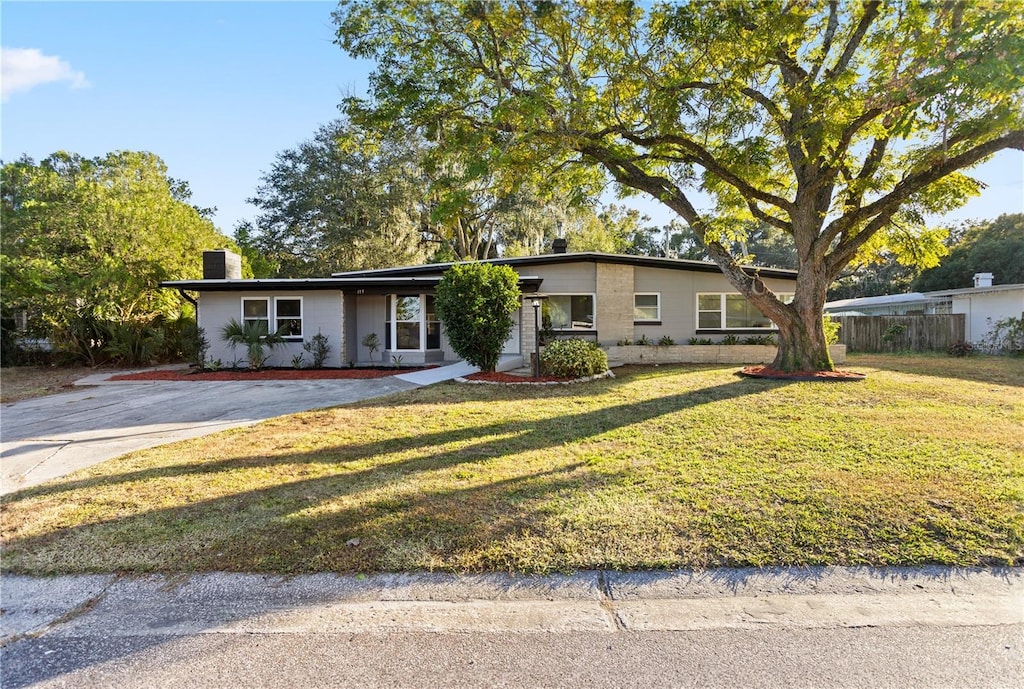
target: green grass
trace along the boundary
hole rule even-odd
[[[861,355],[845,366],[870,374],[864,383],[796,383],[738,378],[734,368],[682,366],[620,369],[618,378],[571,386],[515,387],[445,384],[356,405],[295,415],[246,428],[141,452],[3,498],[3,570],[22,573],[248,571],[291,573],[419,570],[548,572],[581,569],[796,565],[1023,564],[1024,552],[1024,359]]]

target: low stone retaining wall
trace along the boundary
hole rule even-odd
[[[622,364],[716,363],[721,364],[748,364],[769,363],[776,357],[777,346],[755,345],[636,345],[603,347],[610,362]],[[835,364],[845,363],[846,358],[846,345],[830,345],[830,354]]]

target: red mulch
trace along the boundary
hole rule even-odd
[[[468,380],[481,381],[497,383],[527,383],[550,382],[566,382],[573,379],[563,377],[543,376],[539,378],[519,376],[501,372],[477,372],[464,377]]]
[[[242,370],[238,371],[230,370],[195,372],[188,370],[160,370],[112,376],[109,380],[114,381],[238,381],[261,380],[310,380],[333,379],[365,379],[380,378],[423,369],[401,368],[378,369],[366,368],[353,368],[349,369],[266,369],[259,371]]]
[[[866,379],[866,374],[850,371],[798,371],[788,372],[762,365],[745,367],[739,372],[745,376],[770,379],[804,381],[856,381]]]

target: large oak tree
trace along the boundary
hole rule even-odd
[[[420,0],[351,0],[337,10],[338,43],[352,55],[377,60],[369,100],[349,99],[348,113],[366,123],[445,131],[437,145],[456,147],[492,175],[503,169],[512,181],[526,172],[598,164],[623,187],[646,193],[672,209],[692,227],[730,282],[779,326],[780,346],[774,366],[786,370],[831,369],[820,318],[829,283],[859,254],[886,244],[914,249],[923,229],[923,216],[957,207],[981,187],[962,172],[1006,148],[1023,149],[1024,19],[1016,2],[761,0],[754,2],[695,1],[646,7],[630,2],[424,2]],[[792,303],[780,301],[729,246],[754,219],[792,235],[799,271]],[[713,207],[702,211],[699,193],[711,197]]]

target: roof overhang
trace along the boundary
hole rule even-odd
[[[268,292],[336,290],[354,294],[386,294],[401,291],[433,291],[442,278],[438,276],[357,277],[337,278],[279,279],[196,280],[165,281],[158,284],[162,288],[202,292]],[[543,278],[532,276],[521,276],[519,282],[522,293],[533,293],[538,291]]]
[[[505,265],[516,268],[535,266],[589,262],[629,265],[696,272],[721,273],[721,269],[714,263],[673,258],[612,254],[597,252],[578,252],[580,253],[550,254],[521,257],[490,259],[481,262]],[[363,276],[361,277],[439,274],[455,264],[449,263],[442,263],[350,272],[334,273],[333,278]],[[796,280],[797,271],[785,269],[765,268],[752,265],[745,267],[763,277]]]

